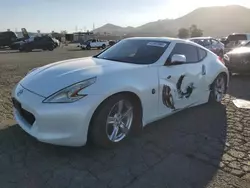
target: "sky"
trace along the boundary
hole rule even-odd
[[[250,0],[0,0],[0,32],[9,29],[13,31],[19,30],[24,27],[31,32],[35,32],[39,30],[42,32],[49,32],[54,31],[59,32],[66,29],[69,32],[91,30],[93,29],[93,25],[97,28],[107,23],[111,23],[117,25],[125,27],[130,26],[136,27],[144,24],[150,22],[168,18],[176,18],[184,15],[199,7],[233,5],[241,5],[250,8]]]

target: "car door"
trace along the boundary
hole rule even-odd
[[[33,49],[40,49],[42,46],[42,37],[35,37],[33,43],[32,47],[33,45]]]
[[[92,40],[91,45],[92,49],[93,48],[97,47],[97,40],[93,39],[95,40]]]
[[[159,67],[159,78],[160,92],[159,109],[160,115],[164,115],[196,104],[200,102],[204,86],[203,85],[205,81],[205,75],[206,71],[203,62],[204,56],[202,60],[199,52],[198,47],[191,44],[183,43],[177,43],[170,54],[164,66]],[[184,55],[186,58],[186,62],[182,63],[176,62],[171,62],[171,60],[174,55]],[[202,50],[206,52],[203,48]]]

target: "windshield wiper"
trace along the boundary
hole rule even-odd
[[[112,58],[103,58],[96,56],[92,56],[95,58],[107,60],[121,62],[125,62],[123,61],[118,59]]]

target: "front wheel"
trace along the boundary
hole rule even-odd
[[[225,93],[226,93],[227,80],[225,75],[221,74],[217,76],[217,77],[214,81],[211,86],[211,89],[209,101],[212,102],[218,102],[218,103],[222,101],[223,98]]]
[[[53,51],[54,49],[54,47],[53,46],[49,46],[48,49],[49,51]]]
[[[134,102],[130,98],[125,95],[116,95],[106,100],[100,107],[98,111],[93,118],[93,121],[91,122],[89,135],[92,142],[97,145],[107,148],[112,147],[116,145],[126,139],[130,133],[132,128],[137,121],[136,121],[140,116],[136,114],[137,110]]]
[[[106,47],[106,45],[104,43],[102,46],[102,49],[105,49]]]
[[[89,44],[86,48],[87,50],[91,50],[91,46]]]

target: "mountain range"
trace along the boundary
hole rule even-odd
[[[183,16],[176,19],[166,19],[148,23],[138,27],[123,27],[115,25],[109,23],[101,27],[94,30],[94,33],[109,33],[113,35],[125,35],[123,34],[134,36],[167,36],[176,37],[180,28],[188,28],[194,24],[199,28],[203,30],[204,36],[208,36],[219,37],[226,36],[232,33],[250,33],[250,20],[249,22],[250,14],[250,9],[242,6],[234,5],[226,6],[207,7],[199,8]]]

